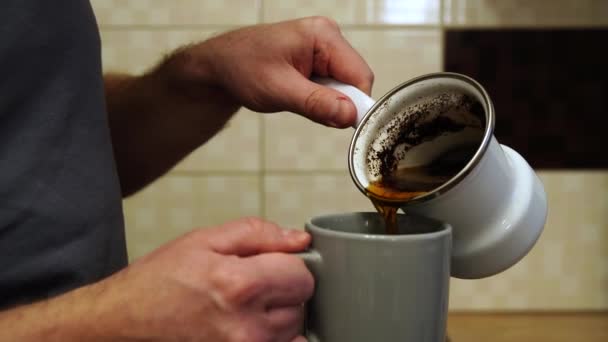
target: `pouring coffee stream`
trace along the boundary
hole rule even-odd
[[[397,227],[396,214],[399,208],[399,204],[384,201],[378,198],[389,198],[405,202],[426,194],[442,185],[464,168],[479,146],[472,144],[445,153],[441,155],[427,165],[413,167],[397,168],[385,174],[377,181],[370,183],[367,189],[367,195],[378,212],[383,216],[385,223],[386,233],[394,235],[399,233],[399,227]]]
[[[383,203],[382,199],[387,198],[397,201],[401,204],[426,194],[443,185],[463,169],[471,159],[481,144],[485,122],[480,104],[466,95],[452,92],[447,92],[419,98],[415,103],[405,107],[402,111],[396,113],[374,141],[375,149],[371,148],[368,154],[368,163],[375,164],[377,177],[367,188],[367,192],[375,207],[384,216],[387,234],[397,234],[396,213],[398,206]],[[447,138],[451,134],[454,146],[446,150],[441,144],[425,151],[431,158],[421,163],[408,164],[409,150],[438,138]],[[462,135],[466,128],[469,137],[466,141],[453,139],[455,135]]]
[[[353,100],[358,112],[356,129],[350,145],[348,160],[351,177],[361,192],[369,198],[387,223],[386,234],[407,234],[407,227],[397,227],[394,220],[397,210],[402,209],[408,215],[424,216],[448,223],[453,227],[451,275],[461,278],[481,278],[501,272],[523,258],[536,242],[544,226],[547,210],[546,196],[541,182],[527,163],[516,151],[498,143],[493,134],[495,120],[492,102],[483,87],[469,77],[453,73],[435,73],[414,78],[394,88],[376,102],[356,88],[330,79],[317,79],[316,82],[338,90]]]

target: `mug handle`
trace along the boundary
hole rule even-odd
[[[313,275],[316,278],[317,269],[318,270],[322,263],[322,258],[321,254],[317,251],[313,249],[309,249],[306,251],[298,253],[293,254],[303,260],[309,270]],[[319,342],[320,340],[313,334],[308,331],[308,302],[305,305],[305,317],[303,325],[302,334],[307,337],[309,342]]]
[[[358,127],[360,123],[368,112],[376,102],[376,101],[363,92],[357,88],[351,85],[346,84],[331,78],[313,78],[312,81],[316,83],[330,88],[338,91],[349,97],[355,105],[357,112],[357,117],[356,124],[352,127],[354,128]]]
[[[303,252],[297,253],[292,254],[298,257],[304,261],[307,267],[311,272],[311,273],[315,274],[315,270],[320,266],[322,262],[322,258],[319,252],[313,249],[309,249]]]

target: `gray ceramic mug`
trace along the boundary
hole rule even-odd
[[[310,342],[381,342],[385,341],[416,342],[445,342],[450,270],[451,244],[452,231],[449,224],[426,218],[402,214],[398,215],[400,235],[385,235],[383,219],[376,213],[344,213],[313,218],[306,225],[306,229],[312,236],[311,250],[300,254],[313,274],[316,282],[315,293],[307,305],[306,336]]]

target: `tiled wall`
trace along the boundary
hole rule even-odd
[[[318,14],[334,17],[342,26],[344,34],[369,62],[376,74],[374,96],[379,96],[397,84],[412,77],[442,69],[442,32],[445,27],[524,27],[595,26],[608,25],[608,0],[504,0],[352,0],[92,0],[102,29],[104,69],[140,72],[154,64],[162,54],[179,45],[239,26]],[[347,173],[346,154],[352,131],[325,128],[288,113],[258,114],[243,109],[224,131],[194,153],[158,182],[124,202],[130,255],[134,259],[193,227],[207,226],[246,215],[259,215],[291,227],[301,227],[307,218],[322,213],[373,209],[366,199],[356,191]],[[549,217],[545,231],[532,253],[509,271],[488,279],[472,281],[452,280],[451,309],[608,309],[608,171],[539,171],[549,197]]]

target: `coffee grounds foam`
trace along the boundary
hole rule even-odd
[[[478,101],[465,94],[456,92],[445,92],[419,98],[417,102],[394,114],[393,118],[383,127],[368,149],[367,158],[368,171],[372,181],[377,180],[389,174],[395,170],[399,162],[412,147],[452,132],[457,132],[469,127],[484,129],[486,120],[483,107]]]

